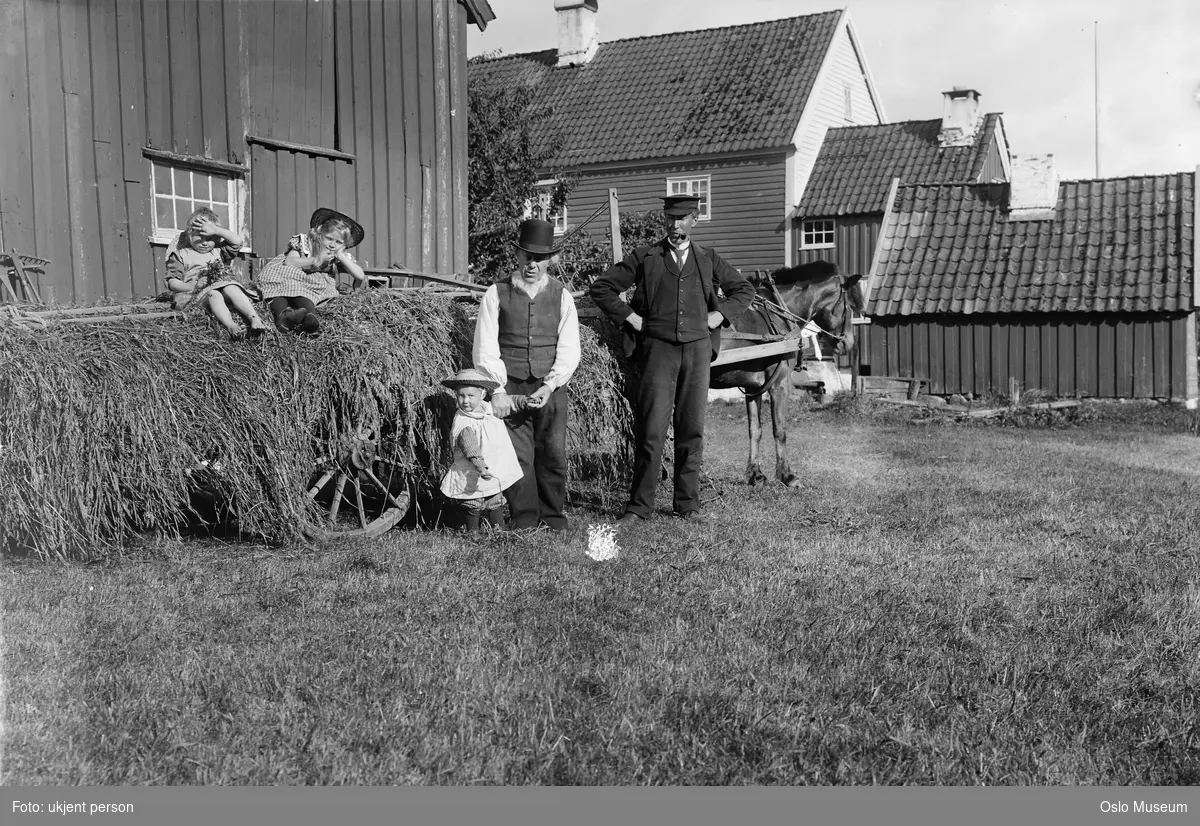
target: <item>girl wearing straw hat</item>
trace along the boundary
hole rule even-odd
[[[339,268],[352,276],[356,288],[366,283],[366,276],[349,251],[364,239],[364,229],[349,216],[329,208],[319,208],[311,216],[309,233],[292,236],[284,253],[271,260],[257,277],[256,281],[273,314],[277,329],[283,332],[295,330],[312,334],[319,332],[320,326],[314,311],[318,305],[339,295],[335,278]]]
[[[467,368],[441,383],[453,391],[457,406],[450,433],[454,451],[454,460],[441,485],[442,493],[459,504],[465,512],[467,531],[480,530],[482,518],[495,528],[503,526],[502,510],[505,500],[502,493],[522,477],[522,471],[505,425],[493,413],[490,404],[484,400],[485,393],[497,389],[499,384],[477,370]]]

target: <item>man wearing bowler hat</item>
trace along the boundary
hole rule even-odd
[[[568,527],[565,514],[567,461],[566,453],[567,401],[566,387],[580,360],[579,321],[573,297],[563,284],[547,274],[554,252],[554,226],[545,220],[529,219],[521,222],[516,248],[517,270],[487,289],[481,301],[473,345],[474,366],[500,384],[492,398],[493,413],[505,420],[524,477],[504,491],[509,508],[511,527],[518,529],[545,526],[560,531]],[[513,398],[525,400],[517,410]]]
[[[720,349],[720,328],[732,324],[749,306],[756,292],[751,284],[711,249],[692,242],[691,234],[699,215],[699,199],[693,196],[669,196],[664,199],[665,236],[659,243],[639,248],[595,279],[589,292],[596,305],[626,333],[626,356],[633,358],[642,370],[636,398],[636,441],[631,495],[618,524],[625,527],[647,518],[652,514],[668,425],[674,425],[674,513],[689,521],[702,521],[699,485],[711,361]],[[636,288],[628,305],[620,295],[631,287]]]

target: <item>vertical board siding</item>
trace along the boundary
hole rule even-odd
[[[835,241],[833,248],[798,248],[795,259],[799,265],[819,260],[831,261],[837,264],[842,273],[848,275],[860,274],[865,276],[869,272],[877,244],[882,223],[882,215],[857,215],[829,217],[834,221]],[[800,243],[803,220],[795,220],[795,237]]]
[[[449,23],[450,40],[449,44],[450,56],[451,85],[450,94],[453,105],[450,111],[450,132],[453,140],[452,159],[461,159],[457,166],[452,164],[453,187],[452,210],[453,229],[451,242],[452,246],[450,263],[453,271],[464,273],[468,271],[468,225],[467,221],[468,183],[465,167],[465,160],[468,155],[467,112],[467,87],[468,73],[464,64],[453,57],[466,52],[468,24],[465,15],[459,15]]]
[[[153,256],[147,240],[151,233],[148,192],[149,184],[148,165],[142,155],[142,148],[147,144],[146,109],[136,104],[145,101],[145,52],[141,9],[139,4],[115,1],[119,85],[118,96],[122,136],[122,176],[124,183],[124,214],[126,218],[129,265],[127,294],[131,296],[147,296],[157,291]],[[125,291],[116,290],[114,295],[122,295]],[[116,276],[119,280],[123,273],[117,272]]]
[[[998,140],[993,140],[989,147],[987,155],[979,176],[979,182],[984,183],[1007,181],[1008,179],[1005,173]]]
[[[1024,390],[1040,389],[1053,395],[1111,398],[1180,399],[1187,397],[1186,364],[1197,355],[1188,351],[1186,340],[1187,314],[1176,313],[1171,316],[1124,316],[1118,319],[1097,315],[1062,316],[1042,320],[1029,317],[976,319],[972,321],[911,317],[902,321],[892,318],[875,318],[865,329],[871,374],[929,378],[932,394],[1007,393],[1010,379],[1016,379]]]
[[[150,243],[153,204],[146,147],[247,165],[250,194],[247,212],[255,255],[276,256],[290,235],[305,229],[313,208],[324,204],[356,216],[369,232],[358,257],[373,266],[401,265],[446,274],[466,272],[466,8],[448,0],[169,0],[0,0],[0,99],[7,105],[0,131],[0,245],[52,261],[39,287],[47,298],[66,303],[143,298],[160,291],[164,247]],[[314,154],[247,147],[247,134],[352,153],[354,164]]]
[[[450,101],[451,85],[447,6],[436,2],[433,6],[433,52],[435,68],[433,76],[435,97],[434,113],[435,135],[450,135]],[[437,261],[439,265],[452,259],[450,252],[451,235],[450,198],[444,195],[435,199],[436,212],[433,216],[435,223]],[[450,141],[435,141],[436,192],[448,195],[452,190],[450,169],[452,145]]]
[[[609,188],[617,189],[621,213],[661,210],[668,178],[710,176],[711,219],[697,223],[693,235],[699,243],[712,247],[733,266],[743,270],[766,269],[773,270],[781,266],[785,259],[784,217],[782,207],[784,191],[784,154],[753,159],[722,160],[705,163],[667,164],[630,171],[610,172],[579,170],[576,187],[568,201],[568,222],[572,227],[587,219],[595,209],[607,203]],[[585,231],[597,241],[607,239],[607,222],[597,218]]]
[[[100,232],[98,249],[92,253],[101,259],[100,297],[114,293],[125,294],[130,290],[129,274],[131,267],[128,238],[129,224],[124,208],[126,196],[122,170],[124,156],[119,108],[109,105],[109,101],[120,99],[115,0],[89,0],[89,38],[95,45],[91,52],[91,92],[94,102],[93,150],[97,181],[96,193]]]
[[[422,184],[420,144],[421,123],[420,114],[420,78],[417,70],[418,48],[418,31],[417,8],[414,3],[401,3],[401,11],[399,47],[402,60],[402,84],[401,97],[404,113],[402,138],[404,148],[402,177],[393,183],[403,193],[405,206],[404,225],[409,230],[405,236],[403,250],[396,249],[396,260],[412,269],[421,269],[422,235],[418,228],[422,227]],[[462,105],[466,105],[464,97]]]
[[[32,138],[29,125],[17,118],[0,116],[0,146],[10,158],[4,163],[0,177],[0,248],[8,250],[14,247],[34,253],[32,212],[34,199]],[[0,100],[6,112],[16,112],[29,109],[29,86],[21,80],[28,71],[25,31],[25,12],[23,0],[4,0],[0,5]]]
[[[91,59],[87,7],[82,3],[66,3],[57,5],[62,46],[62,97],[64,109],[67,173],[67,218],[70,222],[70,257],[75,275],[72,292],[74,301],[95,302],[104,296],[103,265],[100,259],[100,221],[97,194],[98,185],[93,142],[93,104],[90,73]]]

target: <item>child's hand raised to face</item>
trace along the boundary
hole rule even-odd
[[[204,238],[209,238],[215,236],[218,232],[220,228],[212,219],[206,216],[197,216],[192,221],[189,227],[191,231]]]

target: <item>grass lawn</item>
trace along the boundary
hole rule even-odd
[[[901,412],[863,415],[798,409],[793,415],[790,449],[804,489],[747,488],[742,481],[746,444],[743,408],[718,404],[711,409],[705,491],[709,523],[694,526],[663,515],[620,536],[621,557],[599,564],[585,556],[586,525],[612,516],[578,507],[570,532],[476,538],[449,531],[395,531],[373,544],[277,548],[203,541],[155,544],[109,564],[63,565],[8,558],[3,565],[4,752],[0,782],[17,784],[1200,784],[1200,557],[1197,553],[1200,437],[1150,413],[1093,417],[1081,425],[1019,427],[946,425]]]

